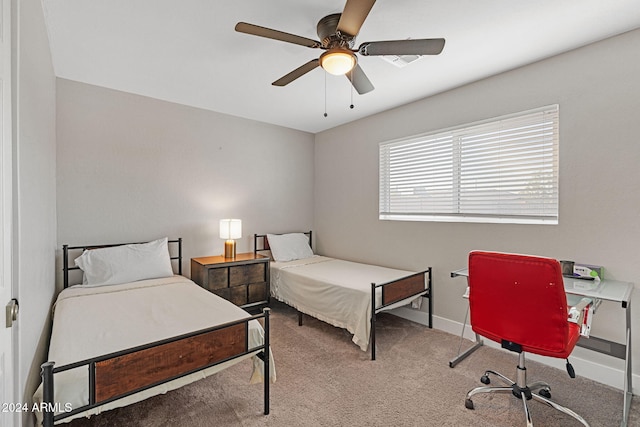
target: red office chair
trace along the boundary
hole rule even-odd
[[[470,320],[472,328],[478,334],[501,344],[503,348],[520,353],[515,382],[497,372],[488,369],[480,380],[484,384],[490,384],[490,373],[506,383],[508,387],[477,387],[467,393],[465,405],[468,409],[475,409],[471,396],[480,393],[511,393],[523,401],[528,426],[533,426],[526,400],[537,400],[573,417],[584,425],[589,426],[583,418],[571,410],[552,402],[549,384],[542,382],[526,384],[525,352],[547,356],[567,359],[567,371],[572,378],[576,376],[567,358],[574,348],[580,336],[581,318],[575,323],[568,320],[568,309],[561,268],[557,260],[539,257],[491,252],[474,251],[469,254],[469,288]],[[576,308],[580,311],[588,302],[583,300],[581,306]],[[539,390],[539,394],[532,393]]]

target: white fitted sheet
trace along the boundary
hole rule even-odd
[[[125,284],[94,287],[74,286],[61,291],[54,306],[53,325],[48,360],[60,366],[153,342],[249,317],[248,313],[231,303],[209,292],[183,276],[175,276],[166,278],[146,280]],[[128,405],[177,388],[208,376],[247,358],[253,357],[253,374],[250,382],[262,382],[263,363],[257,356],[247,355],[186,376],[61,420],[67,422],[74,418],[98,414],[105,410]],[[63,406],[70,402],[74,408],[88,403],[88,369],[84,367],[54,374],[54,399]],[[249,349],[262,344],[265,331],[256,319],[249,322]],[[34,402],[42,402],[42,384],[34,394]],[[275,367],[270,353],[270,379],[275,382]],[[40,423],[42,414],[35,413]]]
[[[346,329],[353,334],[352,341],[364,351],[368,348],[370,332],[371,304],[371,283],[382,284],[416,273],[415,272],[347,261],[317,255],[312,257],[293,261],[271,263],[271,290],[272,296],[304,313],[335,326]],[[376,288],[376,308],[381,305],[381,288]],[[390,309],[411,303],[412,300],[404,300],[386,308]]]

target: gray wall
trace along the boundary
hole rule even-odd
[[[17,324],[19,341],[18,374],[18,401],[29,402],[39,382],[39,365],[45,360],[49,331],[49,317],[55,284],[54,259],[56,243],[55,126],[55,81],[41,2],[28,1],[12,4],[15,14],[13,43],[18,45],[17,56],[14,60],[14,163],[14,279],[17,283],[17,297],[20,303],[20,312]],[[21,421],[25,425],[32,424],[31,414],[25,412]]]
[[[191,257],[223,254],[223,242],[218,235],[218,221],[223,218],[239,218],[243,220],[243,238],[237,241],[237,252],[253,251],[253,233],[311,229],[313,222],[313,139],[312,134],[62,79],[57,80],[57,184],[58,244],[86,244],[149,240],[164,236],[183,237],[186,275]]]
[[[466,266],[466,255],[473,249],[497,250],[541,255],[603,265],[608,278],[635,282],[640,261],[640,196],[637,189],[640,179],[640,119],[640,84],[638,80],[640,73],[640,29],[632,32],[367,118],[317,134],[315,151],[315,225],[319,252],[332,256],[409,269],[434,267],[435,307],[439,327],[446,329],[464,320],[466,304],[461,297],[466,284],[463,280],[449,278],[450,271]],[[467,123],[555,103],[560,104],[560,193],[559,226],[379,221],[378,216],[378,142]],[[593,333],[624,341],[624,311],[612,303],[605,304],[594,320]],[[619,368],[618,362],[578,348],[578,357]],[[634,331],[634,354],[640,354],[640,327]],[[640,310],[633,311],[634,324],[639,325]],[[640,372],[640,358],[635,358],[635,371]]]
[[[57,188],[58,244],[94,243],[150,239],[166,235],[185,238],[185,258],[222,253],[223,242],[217,236],[218,219],[231,216],[243,219],[245,237],[238,242],[238,251],[252,250],[250,235],[257,232],[315,229],[317,251],[327,255],[407,269],[434,267],[436,327],[452,330],[463,320],[466,306],[461,297],[466,283],[449,278],[449,271],[465,266],[468,251],[479,248],[536,254],[604,265],[608,279],[635,280],[634,271],[640,260],[635,244],[640,236],[640,202],[636,190],[640,177],[640,149],[636,135],[640,133],[638,85],[640,32],[639,30],[314,135],[66,80],[57,80]],[[378,142],[470,122],[555,103],[560,105],[560,222],[559,226],[394,222],[378,220]],[[622,340],[624,318],[618,305],[604,304],[594,321],[594,334]],[[606,357],[578,349],[577,357],[619,370],[620,366]],[[640,345],[637,328],[633,339]],[[638,324],[639,313],[634,312],[634,322]]]

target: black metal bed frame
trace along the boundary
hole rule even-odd
[[[269,250],[269,247],[267,238],[267,234],[254,234],[254,254],[260,252]],[[302,232],[301,234],[307,235],[309,240],[309,245],[312,249],[312,236],[313,232],[311,230],[306,232]],[[262,245],[257,244],[261,238],[262,240]],[[285,234],[284,232],[280,234]]]
[[[80,270],[79,266],[69,266],[69,252],[77,250],[80,251],[120,246],[131,244],[136,244],[147,243],[145,242],[139,242],[135,243],[104,244],[96,245],[72,246],[65,244],[63,247],[63,287],[66,288],[69,286],[69,273],[73,270]],[[170,257],[171,260],[177,260],[177,274],[182,276],[182,238],[178,238],[176,239],[168,240],[168,244],[176,244],[178,254]]]
[[[376,320],[377,314],[383,311],[388,307],[399,302],[421,296],[429,300],[428,326],[431,330],[433,327],[433,299],[432,276],[432,268],[430,267],[425,270],[411,274],[399,279],[379,284],[371,283],[371,303],[370,332],[371,360],[376,360],[376,351],[375,347],[376,341]],[[398,280],[402,280],[420,277],[424,275],[424,288],[417,292],[404,296],[400,299],[393,299],[386,303],[386,291],[390,286],[396,284]],[[269,247],[266,234],[254,234],[254,254],[264,251],[269,250]],[[376,299],[375,294],[378,287],[382,288],[382,304],[376,308]],[[298,325],[302,327],[303,321],[303,313],[294,307],[298,316]],[[302,233],[308,236],[310,248],[312,246],[312,231]],[[258,245],[261,238],[262,245]]]
[[[55,368],[55,361],[47,361],[41,365],[41,376],[43,384],[43,427],[53,427],[54,423],[68,417],[140,392],[231,360],[254,353],[263,361],[264,414],[268,416],[270,408],[270,360],[269,356],[270,342],[270,308],[265,308],[261,314],[257,314],[247,318],[222,324],[143,345],[76,362],[61,366]],[[116,359],[142,352],[147,350],[212,333],[244,324],[244,350],[228,357],[222,358],[187,371],[132,389],[109,398],[100,400],[96,398],[96,370],[99,363],[112,361]],[[89,389],[88,404],[73,409],[73,410],[55,415],[56,406],[54,392],[54,374],[83,366],[87,366]],[[263,319],[264,337],[262,345],[249,348],[249,341],[248,326],[250,321]],[[68,287],[68,276],[69,270],[78,269],[68,265],[68,250],[83,249],[81,250],[118,246],[116,243],[107,245],[75,246],[63,245],[65,286]],[[178,260],[178,272],[182,274],[182,239],[168,241],[179,245],[178,256],[170,258]],[[172,363],[165,360],[165,365]]]
[[[400,300],[384,303],[385,297],[386,286],[395,283],[395,281],[379,284],[371,283],[371,304],[372,310],[370,322],[371,322],[371,338],[370,342],[371,348],[371,354],[372,360],[375,360],[376,346],[376,336],[375,332],[376,328],[376,318],[378,313],[382,312],[386,308],[400,301],[421,296],[424,298],[428,299],[429,310],[428,313],[428,326],[431,330],[433,327],[433,301],[432,278],[432,269],[430,266],[428,269],[405,277],[406,278],[422,276],[426,275],[425,284],[425,291],[421,291],[405,297]],[[377,287],[382,287],[382,299],[383,303],[377,308],[373,309],[376,305],[375,291]]]

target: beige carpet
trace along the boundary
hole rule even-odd
[[[341,426],[526,426],[521,401],[509,395],[474,396],[475,411],[464,408],[465,392],[480,384],[479,379],[486,368],[493,369],[513,378],[517,361],[517,355],[485,347],[452,369],[448,367],[448,362],[458,349],[458,337],[386,314],[379,315],[377,361],[369,361],[369,355],[354,345],[348,333],[306,316],[304,326],[298,327],[296,312],[281,304],[274,303],[272,313],[272,347],[279,381],[272,385],[270,415],[263,416],[262,385],[248,385],[251,363],[245,361],[225,371],[180,389],[125,408],[116,409],[91,418],[71,421],[69,427],[102,426]],[[571,380],[564,371],[528,361],[529,381],[543,380],[551,383],[553,400],[572,409],[581,415],[593,426],[619,426],[622,418],[622,392],[581,377]],[[573,419],[541,404],[531,401],[530,408],[535,426],[580,426]],[[640,426],[640,403],[634,401],[628,426]]]

